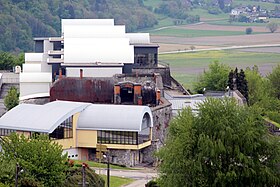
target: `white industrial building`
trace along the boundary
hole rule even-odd
[[[25,64],[23,64],[23,70],[20,74],[20,100],[30,99],[36,97],[48,97],[51,84],[58,76],[73,77],[79,77],[82,69],[83,77],[111,77],[116,74],[127,73],[123,71],[130,72],[133,65],[136,61],[141,63],[142,59],[152,57],[152,63],[157,64],[157,50],[158,46],[150,44],[149,33],[125,33],[125,25],[114,25],[114,19],[63,19],[61,27],[62,37],[39,38],[35,38],[35,53],[25,53]],[[150,54],[143,54],[139,55],[139,59],[135,61],[135,47],[140,48],[144,46],[156,51]]]

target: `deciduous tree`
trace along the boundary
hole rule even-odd
[[[204,88],[207,90],[222,91],[223,91],[226,89],[228,81],[228,76],[230,69],[230,67],[217,61],[215,61],[209,65],[209,70],[204,72],[199,78],[198,82],[194,85],[194,90],[199,93],[203,92]]]
[[[269,22],[271,23],[268,23],[266,27],[270,30],[271,33],[274,33],[278,28],[278,24],[274,22]]]
[[[62,155],[62,147],[56,143],[50,141],[48,136],[39,135],[41,136],[35,136],[30,139],[22,135],[20,136],[14,133],[11,134],[11,135],[5,138],[5,141],[0,141],[0,144],[3,150],[2,154],[0,159],[5,162],[18,162],[23,171],[20,176],[20,181],[25,181],[25,184],[28,180],[31,183],[37,183],[46,186],[52,187],[60,186],[64,182],[65,178],[65,173],[67,165],[65,164],[67,160],[67,155]]]
[[[178,187],[185,186],[268,186],[278,186],[280,183],[279,167],[278,166],[280,159],[280,149],[279,138],[270,134],[265,126],[258,109],[251,107],[237,105],[235,100],[231,99],[226,99],[222,100],[209,98],[202,104],[200,104],[197,115],[192,114],[190,109],[185,110],[178,115],[171,123],[166,144],[158,153],[161,163],[159,167],[160,175],[159,183],[161,187],[170,186]]]

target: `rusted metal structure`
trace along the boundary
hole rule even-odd
[[[50,101],[60,100],[73,101],[81,102],[100,103],[109,103],[107,104],[113,103],[114,91],[114,83],[113,78],[70,78],[66,77],[68,78],[62,78],[58,80],[56,80],[50,90]]]

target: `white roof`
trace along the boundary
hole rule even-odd
[[[0,128],[17,130],[21,131],[25,131],[49,133],[53,132],[60,124],[68,118],[77,113],[80,112],[77,127],[77,129],[94,130],[128,131],[139,132],[150,127],[153,127],[153,120],[150,108],[146,106],[130,105],[114,105],[96,104],[65,101],[54,101],[44,105],[26,104],[20,104],[8,112],[0,118]]]
[[[139,132],[144,129],[148,127],[153,127],[153,121],[152,114],[150,108],[146,106],[128,105],[113,105],[93,104],[80,114],[77,126],[77,129],[98,130],[121,131],[137,131]],[[145,123],[146,120],[149,123]]]
[[[4,115],[0,119],[0,128],[17,130],[24,131],[41,132],[46,133],[50,133],[54,131],[57,127],[59,125],[68,118],[76,113],[80,112],[90,105],[89,103],[72,102],[64,101],[56,101],[43,105],[25,104],[21,104],[9,111]]]

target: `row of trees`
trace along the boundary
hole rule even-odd
[[[62,155],[62,146],[49,140],[48,136],[38,135],[28,138],[23,135],[20,136],[14,133],[9,136],[0,139],[0,146],[4,149],[0,153],[0,186],[5,187],[14,186],[16,177],[17,175],[18,186],[39,187],[46,186],[51,187],[68,186],[66,187],[78,186],[82,179],[82,172],[80,167],[76,167],[67,160],[67,155]],[[87,168],[86,171],[86,180],[89,186],[103,187],[105,183],[103,179],[96,174],[91,169]]]
[[[255,66],[252,68],[247,68],[244,72],[241,68],[240,72],[238,72],[237,67],[234,72],[230,67],[224,64],[220,63],[216,61],[209,65],[209,70],[204,72],[199,78],[198,82],[194,86],[194,90],[198,93],[202,93],[206,90],[219,91],[225,91],[228,85],[230,89],[238,89],[243,95],[247,99],[249,106],[256,105],[262,110],[263,114],[276,121],[280,123],[280,117],[276,117],[280,110],[280,65],[274,68],[270,74],[265,77],[261,76],[257,66]]]

